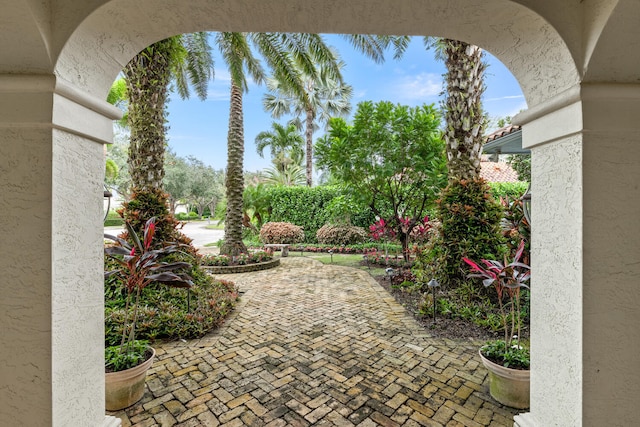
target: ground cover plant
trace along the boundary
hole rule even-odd
[[[234,283],[215,279],[197,266],[193,266],[189,272],[194,284],[189,290],[162,287],[153,283],[141,292],[136,334],[138,338],[152,341],[197,338],[221,325],[235,305],[239,294]],[[118,343],[123,331],[121,325],[125,317],[125,296],[122,292],[117,277],[105,279],[105,345],[113,345]],[[112,261],[106,260],[106,269]]]

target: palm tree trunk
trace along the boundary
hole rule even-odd
[[[486,122],[482,109],[481,98],[485,88],[483,80],[483,76],[486,65],[482,60],[483,51],[479,47],[454,40],[444,39],[443,43],[447,73],[446,123],[445,138],[449,170],[449,182],[465,179],[474,179],[479,177],[483,137],[483,133]]]
[[[128,161],[128,166],[132,181],[132,188],[139,190],[145,190],[162,189],[162,180],[164,176],[164,167],[166,108],[167,93],[171,75],[169,64],[170,57],[171,41],[163,40],[150,46],[135,56],[124,68],[126,79],[129,103],[128,118],[131,131]]]
[[[313,132],[314,116],[315,116],[313,108],[308,108],[306,112],[306,127],[305,131],[306,139],[306,176],[307,184],[310,188],[312,186],[313,176]]]
[[[226,184],[227,208],[226,212],[224,244],[219,252],[231,256],[236,256],[247,251],[242,239],[243,207],[243,193],[244,187],[243,166],[244,144],[243,128],[242,89],[232,81],[231,88],[231,99],[228,138],[228,158],[226,178]]]

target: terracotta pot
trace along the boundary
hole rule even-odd
[[[507,368],[501,365],[495,363],[485,358],[479,350],[479,352],[482,362],[489,372],[490,382],[490,395],[497,401],[504,405],[519,409],[524,409],[529,407],[530,395],[530,371]]]
[[[153,353],[149,359],[137,366],[126,370],[115,372],[105,373],[105,380],[106,410],[115,411],[131,406],[140,400],[144,393],[144,389],[147,370],[152,366],[155,355],[155,350],[149,346]]]

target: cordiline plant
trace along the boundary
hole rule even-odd
[[[530,278],[530,268],[527,264],[520,262],[525,248],[525,241],[521,240],[512,260],[508,262],[505,254],[504,262],[482,259],[483,266],[467,258],[462,260],[471,267],[471,273],[466,277],[473,278],[481,278],[484,286],[489,287],[493,286],[497,294],[499,307],[503,323],[505,338],[500,357],[505,361],[512,359],[510,352],[521,349],[520,343],[521,311],[520,302],[521,288],[530,288],[525,284]],[[503,298],[504,294],[509,298],[509,302],[504,305]],[[506,312],[508,306],[509,316]],[[511,321],[509,326],[509,318]]]
[[[189,288],[193,285],[192,278],[182,270],[191,268],[191,264],[184,262],[175,262],[169,263],[160,261],[170,254],[180,251],[182,244],[172,243],[159,249],[152,249],[152,243],[155,232],[155,216],[145,222],[143,240],[141,241],[130,223],[125,223],[128,235],[134,243],[132,244],[121,238],[112,235],[104,234],[105,238],[116,244],[106,246],[103,252],[117,263],[118,268],[104,273],[105,278],[113,276],[118,276],[126,292],[125,313],[122,338],[119,350],[115,355],[113,349],[108,352],[113,360],[119,360],[118,366],[109,366],[115,371],[126,369],[138,364],[143,354],[133,354],[140,352],[140,346],[135,344],[135,331],[141,292],[150,284],[156,282],[174,287]],[[106,360],[108,368],[110,362]]]

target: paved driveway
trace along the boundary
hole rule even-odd
[[[215,230],[207,229],[206,226],[210,223],[207,221],[192,221],[190,222],[185,222],[181,231],[189,237],[193,239],[193,245],[197,247],[201,247],[208,243],[214,243],[224,238],[224,230]],[[124,230],[124,227],[105,227],[104,232],[108,234],[118,234]]]
[[[123,425],[148,426],[309,426],[512,426],[515,411],[497,404],[489,396],[486,370],[481,366],[477,353],[479,343],[434,339],[382,288],[365,271],[323,264],[308,258],[290,257],[282,259],[282,266],[272,270],[219,277],[235,280],[243,294],[238,307],[223,327],[199,340],[171,343],[157,347],[158,356],[147,378],[147,390],[140,404],[114,414],[124,419]]]

